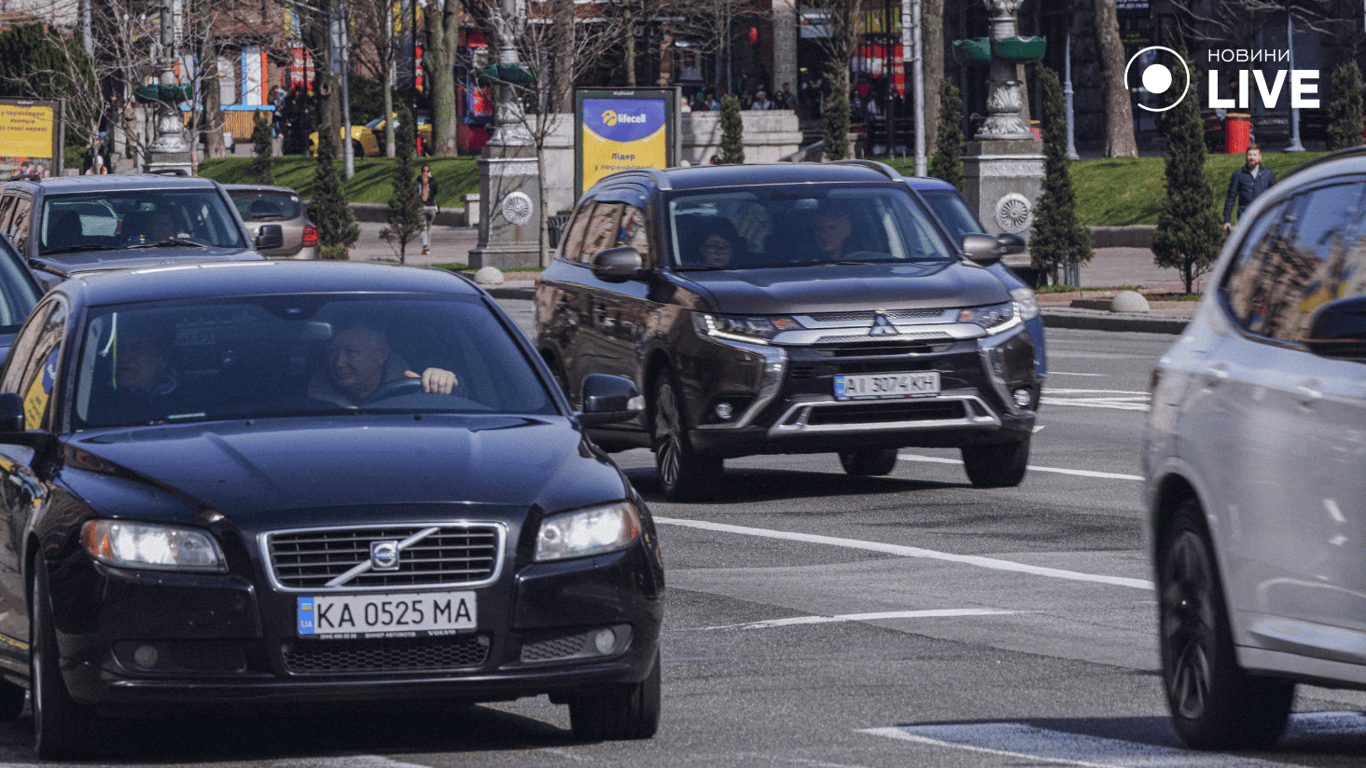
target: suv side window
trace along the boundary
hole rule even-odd
[[[617,246],[618,238],[618,224],[624,204],[619,202],[599,202],[595,207],[588,221],[579,260],[583,262],[590,262],[599,251]]]
[[[32,199],[26,195],[17,195],[15,205],[14,213],[8,224],[6,229],[16,249],[22,254],[27,253],[27,242],[29,238],[29,226],[32,207]]]
[[[1267,211],[1254,222],[1249,222],[1251,227],[1244,237],[1221,291],[1228,310],[1238,324],[1245,329],[1249,329],[1252,322],[1258,316],[1255,309],[1260,298],[1262,264],[1266,261],[1268,253],[1283,251],[1282,236],[1293,227],[1294,217],[1285,215],[1292,206],[1292,201],[1282,203]]]
[[[10,365],[6,368],[0,390],[19,393],[23,397],[25,416],[25,429],[35,429],[45,425],[55,384],[61,345],[69,313],[64,302],[55,299],[38,308],[16,339],[9,356]]]
[[[591,217],[593,204],[589,201],[580,205],[576,215],[571,222],[564,236],[560,257],[569,262],[579,262],[582,251],[583,238],[587,223]]]
[[[17,200],[17,195],[13,194],[8,194],[0,199],[0,233],[8,233],[8,225]]]
[[[643,266],[648,269],[651,265],[650,252],[650,243],[646,215],[644,210],[628,203],[624,205],[616,246],[633,246],[641,256]]]
[[[1248,301],[1234,312],[1248,332],[1290,343],[1301,343],[1306,337],[1314,310],[1331,301],[1362,293],[1366,285],[1366,229],[1363,224],[1363,194],[1366,182],[1323,186],[1298,197],[1284,209],[1292,213],[1283,217],[1276,231],[1269,230],[1252,245],[1262,252],[1240,267],[1230,287],[1236,282]],[[1244,287],[1242,273],[1255,271],[1249,290]],[[1251,231],[1248,242],[1259,233]]]

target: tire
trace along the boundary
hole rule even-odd
[[[1285,729],[1294,698],[1294,683],[1286,680],[1248,675],[1237,663],[1226,603],[1200,505],[1190,498],[1181,504],[1160,546],[1158,567],[1159,637],[1163,680],[1173,726],[1184,743],[1196,749],[1248,749],[1268,746],[1276,741]]]
[[[840,462],[845,472],[851,476],[884,476],[889,474],[895,469],[898,458],[897,448],[887,448],[885,449],[862,449],[851,451],[843,451],[838,454]]]
[[[961,447],[961,453],[968,478],[975,487],[984,488],[1013,487],[1019,485],[1025,476],[1030,448],[1030,440],[1027,436],[1024,440],[1007,443],[979,444]]]
[[[660,376],[656,385],[653,407],[654,421],[653,447],[659,481],[666,499],[680,501],[704,497],[713,490],[723,471],[723,459],[696,455],[687,437],[682,409],[674,382],[666,372]]]
[[[651,673],[641,683],[617,686],[600,695],[578,696],[571,699],[569,705],[571,728],[575,737],[587,741],[648,739],[655,735],[659,725],[661,690],[659,657],[656,653]]]
[[[45,760],[81,758],[89,756],[98,740],[95,718],[91,710],[76,703],[71,697],[62,678],[45,563],[40,555],[31,589],[31,617],[30,670],[32,689],[35,749],[39,758]]]

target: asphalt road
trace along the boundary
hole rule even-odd
[[[731,461],[717,501],[676,505],[660,498],[648,451],[617,454],[659,521],[669,583],[663,657],[664,704],[661,731],[649,742],[579,744],[570,737],[567,711],[541,698],[463,708],[425,702],[206,714],[184,713],[120,726],[111,739],[121,765],[307,766],[345,768],[412,766],[1273,766],[1356,766],[1366,750],[1366,696],[1303,687],[1291,731],[1276,749],[1252,755],[1183,751],[1168,725],[1157,672],[1153,600],[1142,542],[1138,447],[1145,417],[1147,373],[1172,336],[1050,330],[1050,373],[1027,479],[1016,489],[980,490],[969,486],[955,451],[906,449],[890,478],[848,479],[833,455],[757,457]],[[30,717],[0,727],[0,762],[32,763]],[[522,323],[530,320],[529,302],[505,302]]]

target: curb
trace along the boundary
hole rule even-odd
[[[1181,335],[1192,318],[1188,316],[1153,316],[1136,313],[1115,313],[1102,311],[1045,309],[1040,312],[1046,328],[1053,328],[1125,332],[1154,333],[1176,335]]]

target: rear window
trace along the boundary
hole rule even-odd
[[[153,245],[175,241],[194,246],[233,248],[246,248],[239,228],[219,194],[212,188],[115,190],[105,192],[46,196],[43,201],[39,254],[93,250],[113,250]]]
[[[262,221],[275,221],[299,218],[302,212],[301,202],[297,195],[285,192],[241,190],[230,190],[229,194],[245,222]]]

